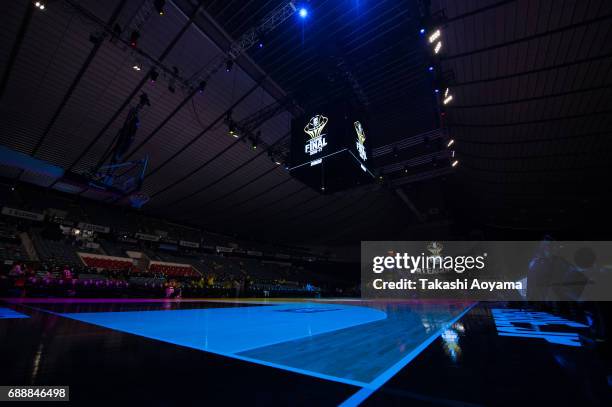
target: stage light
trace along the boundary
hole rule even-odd
[[[459,163],[459,162],[458,160],[454,160],[452,164],[452,167],[456,167]]]
[[[141,69],[142,68],[138,65],[140,64],[134,64],[132,68],[136,71],[140,71]]]
[[[447,148],[453,145],[454,143],[454,139],[450,139],[447,144]]]
[[[452,101],[453,100],[453,96],[450,92],[449,88],[446,88],[444,95],[443,104],[446,105]]]
[[[252,147],[253,149],[257,149],[258,144],[261,137],[261,131],[258,131],[255,136],[252,142]]]
[[[438,29],[429,36],[429,42],[430,44],[434,42],[439,38],[440,38],[441,34],[440,30]]]
[[[232,59],[228,59],[226,62],[226,72],[230,72],[232,70],[233,66],[234,63]]]
[[[140,36],[140,35],[139,31],[135,30],[130,34],[130,44],[132,48],[136,48],[138,44],[138,40]]]
[[[45,10],[46,6],[46,2],[44,1],[37,1],[33,4],[40,10]]]
[[[306,8],[302,7],[303,8],[300,8],[298,13],[301,18],[304,19],[308,16],[308,10]]]
[[[421,35],[425,34],[425,30],[426,32],[425,28],[421,28],[419,32]]]
[[[281,165],[282,163],[280,161],[276,160],[274,161],[276,165]]]
[[[434,53],[437,54],[438,54],[442,47],[442,43],[441,41],[437,43],[434,49]]]
[[[155,83],[159,76],[159,74],[155,68],[153,68],[150,73],[149,75],[150,81],[151,83]]]
[[[236,130],[235,125],[233,122],[230,122],[228,126],[228,134],[233,137],[236,138],[238,138],[239,137]]]
[[[429,66],[428,69],[430,72],[434,70],[434,67],[433,66]]]
[[[154,0],[154,6],[159,15],[163,17],[164,13],[165,0]]]
[[[436,94],[439,93],[439,89],[434,89],[434,91]]]

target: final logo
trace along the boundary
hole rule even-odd
[[[427,250],[435,257],[440,257],[440,255],[442,251],[444,246],[440,243],[433,241],[435,242],[430,242],[427,247]]]
[[[367,155],[365,149],[364,143],[366,138],[364,130],[360,122],[358,121],[357,121],[353,123],[357,134],[357,138],[356,147],[359,154],[359,155],[363,161],[367,160]]]
[[[311,137],[308,141],[305,146],[305,152],[311,155],[315,154],[320,153],[327,144],[325,137],[326,134],[321,134],[328,121],[328,118],[321,115],[316,115],[310,119],[310,120],[304,128],[305,133]]]

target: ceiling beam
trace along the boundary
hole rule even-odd
[[[102,35],[96,40],[85,61],[78,72],[61,101],[55,112],[48,123],[38,141],[33,148],[31,155],[35,157],[47,136],[54,125],[79,84],[82,78],[96,56],[104,41],[104,36]],[[106,24],[110,26],[114,24],[126,3],[126,0],[123,0],[118,3]]]
[[[0,100],[2,99],[8,83],[14,65],[20,50],[24,38],[27,32],[34,10],[34,5],[30,2],[26,7],[26,11],[23,17],[15,40],[12,47],[9,58],[0,83]]]

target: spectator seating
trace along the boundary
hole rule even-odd
[[[80,254],[83,261],[88,267],[104,269],[111,270],[129,270],[133,269],[133,262],[129,259],[122,260],[118,258],[99,256],[94,257],[84,254]]]
[[[192,266],[188,265],[173,265],[161,263],[154,263],[149,266],[149,271],[153,273],[160,273],[165,275],[169,277],[196,277],[201,275]]]
[[[40,259],[46,261],[53,261],[59,263],[63,263],[67,265],[79,265],[81,262],[74,247],[63,240],[56,241],[43,238],[37,231],[32,232],[33,243],[37,253],[38,253]]]

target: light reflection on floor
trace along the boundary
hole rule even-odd
[[[269,366],[363,387],[378,387],[440,335],[469,304],[458,302],[411,302],[401,303],[355,302],[335,301],[331,302],[278,302],[263,306],[248,306],[232,308],[213,308],[160,311],[99,312],[61,314],[66,317],[129,333]]]

